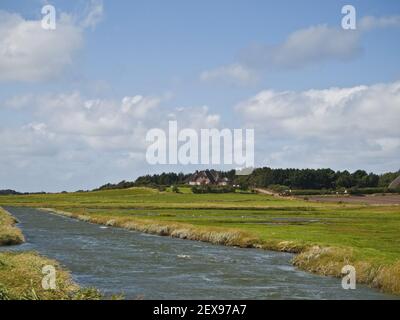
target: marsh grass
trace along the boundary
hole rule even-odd
[[[15,225],[17,222],[15,218],[13,217],[6,211],[0,207],[0,246],[7,245],[14,245],[23,243],[25,241],[22,233]]]
[[[342,267],[348,264],[356,266],[358,283],[363,283],[390,293],[400,294],[400,206],[338,203],[321,203],[296,199],[284,199],[266,195],[254,194],[191,194],[182,189],[183,193],[159,192],[143,188],[82,193],[0,197],[0,205],[46,207],[60,214],[85,221],[165,236],[200,241],[210,242],[215,244],[290,252],[298,254],[293,262],[298,268],[319,274],[340,277]]]
[[[72,281],[69,272],[63,268],[55,261],[42,256],[34,252],[0,252],[0,300],[96,300],[102,298],[101,294],[98,290],[91,288],[86,288],[82,289]],[[24,237],[20,229],[15,226],[17,220],[6,211],[0,207],[0,246],[4,246],[21,244],[25,241]],[[44,290],[42,287],[42,278],[43,280],[42,268],[47,265],[53,265],[56,269],[56,290]]]
[[[400,262],[386,265],[374,260],[361,260],[357,258],[352,249],[348,248],[322,247],[314,246],[302,252],[295,257],[293,261],[294,265],[304,270],[322,275],[339,277],[343,276],[341,272],[344,265],[351,265],[355,267],[358,283],[366,284],[374,288],[379,289],[385,292],[400,295]]]
[[[95,289],[80,289],[71,279],[69,272],[64,269],[55,261],[44,257],[34,252],[5,252],[0,254],[0,300],[96,300],[101,298],[100,292]],[[43,279],[42,268],[46,265],[53,265],[56,269],[56,290],[44,290],[42,287],[42,277]]]

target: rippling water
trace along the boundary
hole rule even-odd
[[[108,228],[42,212],[34,209],[6,207],[20,222],[19,226],[25,235],[27,243],[12,248],[15,250],[35,250],[62,263],[71,271],[75,281],[83,286],[95,286],[107,295],[122,293],[129,299],[140,297],[147,299],[387,299],[392,297],[359,285],[357,290],[342,290],[340,279],[319,276],[300,271],[293,267],[290,262],[294,255],[253,249],[246,249],[218,246],[205,243],[149,235],[116,228]]]

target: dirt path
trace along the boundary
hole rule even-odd
[[[279,193],[266,189],[256,188],[254,190],[259,193],[269,195],[275,196],[279,196]]]

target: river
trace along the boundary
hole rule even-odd
[[[197,242],[150,235],[116,228],[92,224],[28,208],[5,208],[20,221],[19,226],[25,235],[26,243],[14,247],[10,250],[34,250],[44,255],[57,260],[71,271],[74,280],[82,286],[96,287],[107,295],[122,293],[128,299],[142,298],[147,299],[387,299],[392,297],[363,286],[358,286],[356,290],[344,290],[341,286],[341,279],[320,276],[301,271],[291,265],[292,254],[250,249],[245,249],[220,246]]]

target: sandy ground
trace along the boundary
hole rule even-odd
[[[389,194],[383,195],[379,194],[379,195],[355,196],[310,196],[308,197],[310,201],[325,202],[335,202],[352,203],[372,204],[395,205],[400,205],[400,194]],[[303,198],[302,196],[298,198]]]

